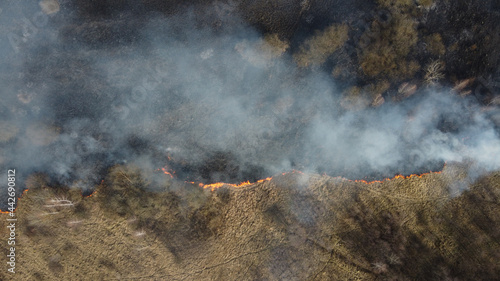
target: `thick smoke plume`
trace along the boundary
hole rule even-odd
[[[46,173],[54,182],[87,190],[99,183],[107,169],[115,164],[134,163],[152,171],[165,167],[180,179],[207,183],[252,181],[292,169],[358,179],[379,179],[400,174],[418,173],[441,169],[446,161],[471,161],[484,170],[500,169],[500,137],[489,113],[472,96],[461,97],[449,89],[428,87],[397,103],[388,101],[377,107],[346,109],[343,103],[342,83],[320,69],[305,70],[298,67],[286,51],[288,43],[277,38],[278,46],[253,28],[244,24],[230,5],[208,9],[202,15],[194,8],[169,16],[142,12],[138,14],[124,12],[110,15],[107,19],[85,23],[69,3],[61,1],[60,11],[50,14],[36,6],[13,4],[2,7],[2,62],[1,67],[2,169],[15,168],[22,177],[35,172]]]

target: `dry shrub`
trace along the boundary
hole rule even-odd
[[[429,53],[435,56],[442,56],[446,53],[446,49],[442,41],[442,37],[439,33],[435,33],[424,37],[424,42],[425,42],[427,47],[426,47]]]
[[[390,84],[387,80],[383,80],[376,83],[370,84],[362,88],[356,86],[348,88],[343,94],[343,97],[340,103],[343,108],[349,110],[360,110],[365,108],[369,105],[375,107],[382,105],[385,101],[382,95],[390,88]]]
[[[418,33],[416,29],[416,22],[411,18],[404,16],[394,17],[394,24],[393,24],[390,37],[388,37],[389,41],[392,41],[392,45],[395,53],[399,56],[405,56],[409,53],[411,48],[417,43],[418,39]]]
[[[394,9],[405,10],[415,6],[415,4],[414,0],[377,0],[377,2],[381,7]]]
[[[267,53],[272,57],[278,57],[282,55],[289,47],[289,45],[288,41],[280,39],[277,33],[272,33],[274,34],[266,34],[264,37],[263,41],[261,41],[259,45],[258,45],[263,52]]]
[[[331,54],[344,45],[348,38],[348,26],[344,24],[334,24],[321,31],[317,31],[315,35],[305,41],[303,45],[300,47],[300,51],[293,56],[297,64],[301,67],[306,67],[312,65],[320,65],[324,63]]]
[[[343,108],[349,110],[361,110],[365,108],[370,104],[370,100],[367,93],[360,88],[360,87],[355,86],[348,89],[343,93],[343,97],[340,103]]]
[[[289,43],[285,40],[281,40],[277,33],[265,35],[263,39],[257,40],[257,42],[252,43],[244,40],[236,44],[235,48],[238,53],[251,64],[258,67],[266,67],[271,64],[273,59],[280,57],[289,47]]]
[[[434,85],[440,80],[444,78],[444,73],[443,75],[444,68],[444,64],[441,60],[436,60],[431,62],[426,66],[424,79],[426,83],[430,85]]]
[[[371,100],[371,106],[376,107],[382,105],[385,101],[385,100],[382,95],[390,88],[390,83],[386,80],[382,80],[384,81],[379,81],[378,83],[367,85],[366,90],[370,96]]]
[[[391,22],[387,27],[376,32],[377,36],[373,35],[374,31],[368,30],[359,38],[372,38],[367,42],[359,43],[358,57],[362,72],[369,78],[388,79],[396,81],[405,79],[412,76],[420,69],[420,65],[416,61],[407,59],[411,50],[416,44],[418,40],[418,34],[415,21],[406,14],[393,14]]]
[[[386,76],[390,76],[397,71],[397,57],[395,53],[387,46],[380,47],[381,48],[366,52],[362,57],[360,63],[361,68],[364,74],[370,77]]]
[[[422,6],[427,8],[432,6],[434,4],[434,0],[417,0],[417,3]]]

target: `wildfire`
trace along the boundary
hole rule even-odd
[[[198,185],[200,187],[207,189],[214,190],[221,187],[225,186],[238,188],[269,181],[273,179],[272,177],[267,177],[267,178],[259,180],[255,182],[246,181],[238,184],[219,182],[210,184],[206,184],[193,182],[186,182],[186,183]],[[421,174],[412,174],[408,176],[400,175],[396,175],[392,178],[386,178],[382,180],[367,181],[365,180],[352,180],[341,177],[336,178],[340,179],[352,182],[368,184],[383,183],[384,181],[388,181],[398,179],[422,178],[423,177],[430,174],[441,174],[443,171],[439,171],[435,172],[431,171],[430,172]],[[175,171],[169,170],[167,166],[166,166],[157,170],[162,170],[165,174],[174,179]],[[282,175],[297,173],[300,174],[304,174],[303,172],[295,170],[290,171],[292,172],[283,172]]]
[[[19,201],[20,198],[21,200],[21,197],[28,192],[28,189],[25,189],[21,195],[21,196],[19,196],[17,200]],[[0,214],[9,214],[10,212],[11,211],[6,211],[0,210]],[[15,207],[14,212],[17,210],[17,206],[19,205],[16,205],[16,209]]]
[[[225,186],[238,188],[269,181],[273,179],[272,177],[266,177],[268,178],[261,179],[255,182],[246,181],[238,184],[227,183],[219,182],[210,184],[206,184],[193,182],[187,182],[185,183],[196,184],[200,187],[207,189],[211,189],[212,191],[218,188]],[[281,174],[283,175],[296,173],[303,174],[303,172],[295,170],[290,171],[292,172],[285,172]],[[163,172],[173,178],[172,174],[176,174],[175,173],[171,173],[167,171],[165,171],[162,167]]]
[[[98,188],[95,188],[93,192],[90,194],[86,196],[85,197],[81,191],[80,192],[81,196],[85,198],[90,197],[91,197],[95,196],[98,192]],[[102,186],[104,182],[104,180],[101,180],[101,184],[100,185]]]
[[[266,177],[268,178],[261,179],[255,182],[246,181],[238,184],[235,184],[219,182],[210,184],[206,184],[193,182],[186,182],[186,183],[198,185],[200,187],[207,189],[214,190],[221,187],[226,186],[230,187],[239,188],[252,185],[269,181],[273,180],[273,177]],[[421,174],[412,174],[408,176],[398,175],[392,178],[387,178],[383,180],[368,181],[364,180],[352,180],[346,179],[342,177],[337,177],[337,178],[348,181],[352,182],[368,184],[381,183],[392,180],[399,179],[421,178],[427,175],[432,174],[440,174],[443,172],[441,171],[434,172],[433,171]],[[162,171],[171,178],[174,178],[176,172],[171,170],[166,166],[156,171]],[[285,172],[280,175],[295,174],[304,174],[303,172],[295,170],[290,171],[292,172]],[[97,193],[97,188],[89,195],[84,197],[94,197]],[[19,200],[30,189],[25,189],[22,194],[18,199]],[[0,210],[0,214],[7,214],[11,212]],[[105,181],[103,180],[101,184]]]
[[[201,183],[197,184],[201,187],[208,189],[214,190],[223,186],[227,186],[239,188],[240,187],[248,186],[253,184],[260,183],[267,181],[269,181],[273,178],[271,177],[270,177],[263,179],[259,180],[256,182],[252,183],[249,181],[243,182],[239,184],[221,183],[221,182],[210,184],[205,185]]]
[[[168,175],[172,178],[174,178],[175,171],[169,171],[168,167],[166,166],[164,167],[162,167],[161,170],[162,170],[164,174]]]

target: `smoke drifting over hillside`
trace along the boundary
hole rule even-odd
[[[85,22],[61,0],[61,11],[50,15],[41,14],[38,7],[3,8],[2,74],[2,167],[15,168],[23,177],[35,172],[46,173],[56,182],[89,190],[101,180],[106,170],[114,164],[134,163],[153,171],[165,166],[180,179],[207,183],[252,181],[291,169],[323,173],[355,179],[366,178],[376,179],[440,169],[445,161],[474,161],[482,170],[500,169],[500,138],[491,118],[473,96],[462,97],[444,88],[424,88],[403,101],[392,102],[388,98],[382,106],[347,110],[343,103],[342,83],[320,69],[299,69],[287,51],[285,40],[275,39],[283,45],[274,43],[236,17],[229,6],[209,9],[202,15],[194,8],[174,16],[145,13],[118,13],[103,20]],[[206,24],[206,17],[217,26]]]

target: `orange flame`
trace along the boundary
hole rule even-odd
[[[218,188],[225,186],[233,187],[238,188],[247,186],[272,180],[272,177],[270,177],[263,179],[259,180],[256,182],[252,183],[249,181],[243,182],[239,184],[223,183],[221,182],[209,184],[204,185],[206,184],[199,183],[198,185],[206,189],[211,189],[212,191]]]
[[[218,188],[225,186],[238,188],[247,186],[272,180],[272,177],[268,177],[264,179],[261,179],[253,183],[249,181],[247,181],[237,184],[226,183],[220,182],[209,184],[198,183],[199,186],[206,189],[211,189],[212,191]],[[290,171],[292,172],[283,172],[282,175],[291,174],[296,173],[303,174],[303,172],[295,170]],[[186,183],[197,184],[194,182],[188,182]]]
[[[427,175],[432,174],[441,174],[443,171],[439,171],[435,172],[431,171],[430,172],[421,174],[412,174],[408,176],[397,175],[392,178],[387,178],[383,180],[368,181],[364,180],[352,180],[346,179],[342,177],[335,177],[340,179],[345,180],[352,182],[358,182],[368,184],[381,183],[392,180],[399,179],[421,178]],[[198,183],[199,186],[203,188],[214,190],[221,187],[226,186],[238,188],[269,181],[273,179],[272,177],[267,177],[267,178],[259,180],[253,183],[246,181],[239,184],[224,183],[220,182],[211,184]],[[161,170],[172,178],[174,178],[175,171],[169,172],[167,166],[157,170]],[[292,172],[283,172],[282,175],[298,173],[296,174],[304,174],[303,172],[295,170],[290,171]],[[97,187],[91,194],[84,198],[95,196],[98,192],[98,188]],[[18,199],[18,202],[21,198],[29,189],[25,189],[21,195]],[[0,214],[7,214],[11,211],[6,211],[0,210]],[[185,183],[196,184],[195,182],[187,182]],[[104,180],[101,180],[101,186],[104,182]],[[17,208],[17,205],[14,211],[15,212]],[[443,169],[446,165],[445,162]]]
[[[165,173],[165,174],[170,176],[171,178],[175,178],[174,177],[173,173],[171,173],[164,167],[160,169]]]
[[[102,180],[100,185],[96,188],[94,190],[92,193],[86,196],[83,196],[82,192],[80,191],[81,196],[84,198],[92,197],[96,195],[98,192],[98,188],[102,186],[104,182],[104,180]]]
[[[171,170],[168,166],[166,166],[162,167],[163,168],[156,170],[159,171],[159,170],[163,171],[164,174],[168,175],[173,179],[175,176],[175,171]]]
[[[368,184],[381,183],[388,181],[399,179],[421,178],[427,175],[432,174],[441,174],[443,171],[439,171],[435,172],[431,171],[426,173],[420,174],[412,174],[408,176],[400,175],[396,175],[392,178],[386,178],[382,180],[367,181],[365,180],[352,180],[341,177],[336,177],[336,178],[352,182]],[[215,183],[209,184],[198,183],[199,186],[206,189],[210,188],[212,191],[223,186],[234,187],[238,188],[247,186],[272,180],[272,177],[267,177],[269,178],[262,179],[252,183],[249,181],[243,182],[239,184],[235,184],[219,182]],[[280,175],[293,174],[295,173],[300,174],[304,174],[303,172],[295,170],[290,171],[292,172],[284,172]],[[196,184],[195,182],[187,182],[185,183]]]

